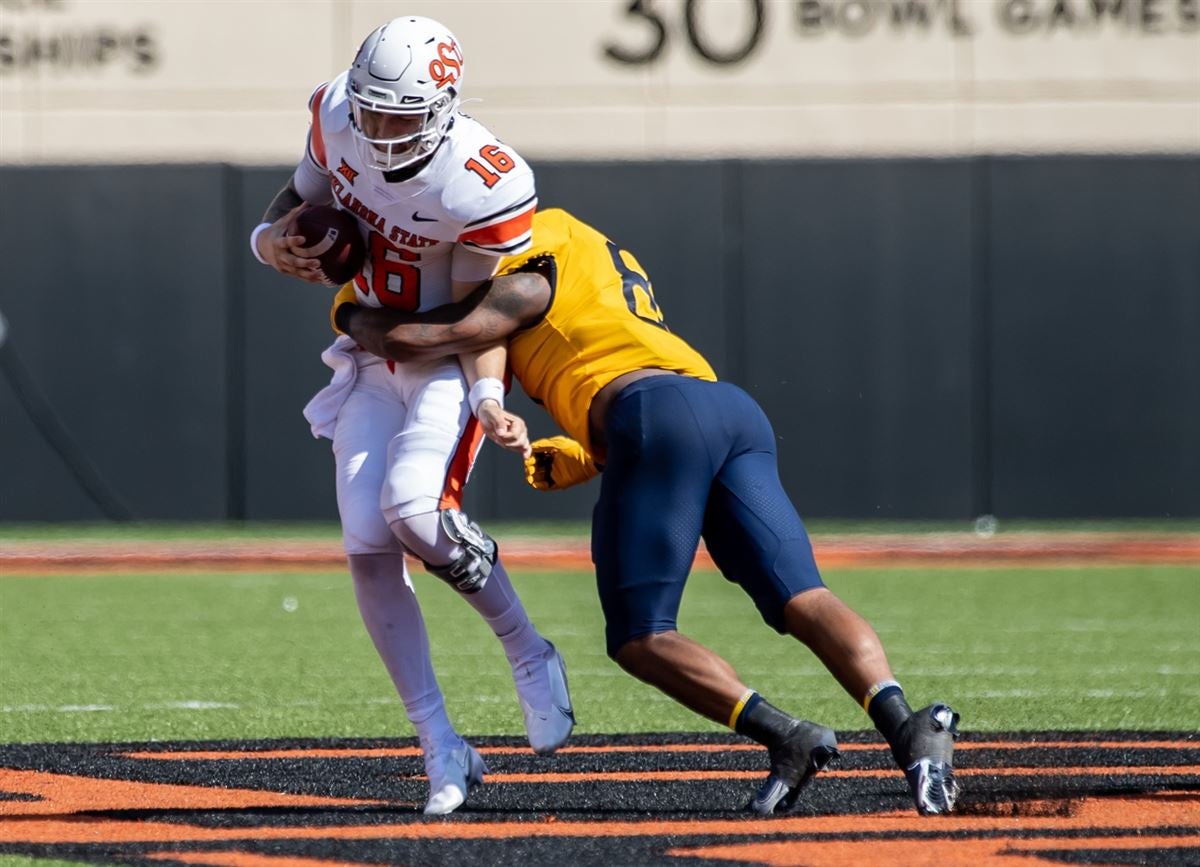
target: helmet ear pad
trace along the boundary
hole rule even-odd
[[[410,165],[432,154],[449,131],[458,108],[463,66],[462,52],[454,35],[440,23],[427,18],[409,16],[395,19],[374,30],[362,43],[347,73],[346,88],[352,111],[352,126],[360,156],[366,165],[384,171],[390,171]],[[373,137],[365,130],[364,112],[421,117],[423,121],[416,132],[392,138]]]

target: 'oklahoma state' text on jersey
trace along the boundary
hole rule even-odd
[[[541,403],[563,430],[592,452],[588,428],[588,413],[593,398],[607,384],[627,372],[653,367],[712,381],[718,379],[707,361],[683,340],[667,330],[644,271],[635,258],[595,230],[561,209],[549,209],[533,216],[533,246],[524,253],[501,260],[498,275],[525,270],[532,260],[549,259],[553,261],[551,305],[538,324],[513,334],[509,343],[509,362],[527,394]]]

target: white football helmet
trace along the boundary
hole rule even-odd
[[[374,30],[363,42],[347,74],[347,90],[352,109],[352,125],[361,159],[367,165],[385,172],[410,165],[434,152],[447,133],[458,106],[463,69],[463,55],[455,36],[444,26],[429,18],[408,16],[395,19]]]

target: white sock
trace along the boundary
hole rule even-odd
[[[530,620],[501,561],[498,559],[483,589],[477,593],[466,595],[466,599],[484,618],[502,644],[509,663],[515,665],[520,661],[538,655],[546,649],[546,643]]]
[[[442,694],[432,667],[427,634],[419,606],[405,570],[403,554],[348,554],[355,595],[363,622],[404,704],[407,716],[424,744],[455,743],[458,737],[447,715]]]

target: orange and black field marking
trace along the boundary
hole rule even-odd
[[[1200,533],[1051,531],[1047,532],[1019,532],[990,536],[961,532],[890,534],[824,534],[813,537],[814,551],[821,568],[922,567],[1069,566],[1073,565],[1158,564],[1200,564]],[[0,574],[96,574],[152,571],[178,573],[190,570],[345,570],[345,554],[338,539],[312,540],[122,540],[86,540],[7,543],[0,551]],[[501,539],[508,568],[592,571],[590,543],[586,537],[538,538],[515,536]],[[694,562],[697,568],[715,568],[703,547]]]
[[[450,818],[426,819],[418,812],[427,788],[412,740],[277,741],[131,744],[12,745],[0,748],[0,853],[108,864],[262,867],[388,864],[431,865],[807,865],[956,865],[1018,867],[1053,864],[1200,865],[1200,733],[1044,733],[965,735],[955,755],[963,793],[955,816],[920,818],[911,810],[905,785],[877,735],[843,734],[841,759],[812,783],[791,815],[762,819],[739,811],[765,773],[765,751],[744,741],[713,735],[583,736],[552,758],[537,758],[514,739],[476,739],[491,769],[486,785]]]

